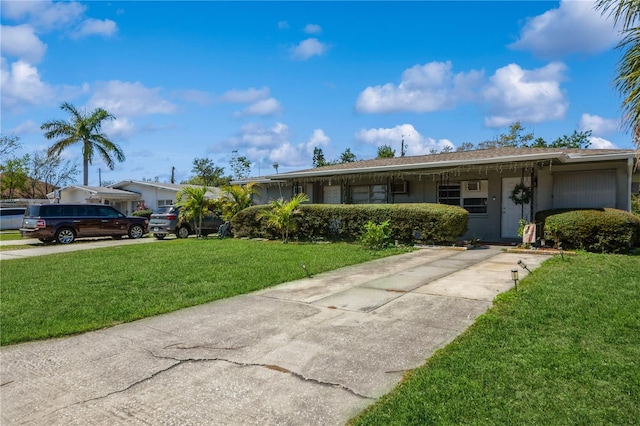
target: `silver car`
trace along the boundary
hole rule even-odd
[[[7,208],[0,208],[0,230],[17,230],[21,227],[26,208],[24,207],[9,207]]]
[[[181,220],[180,215],[180,206],[169,205],[158,208],[150,217],[149,226],[149,232],[153,234],[156,239],[163,239],[169,234],[174,234],[179,238],[186,238],[190,235],[195,234],[195,225],[194,220],[188,221]],[[203,216],[201,234],[204,236],[218,232],[220,227],[224,222],[218,214],[213,213]]]

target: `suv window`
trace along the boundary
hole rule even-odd
[[[113,218],[115,218],[119,217],[118,212],[114,209],[108,206],[103,206],[99,207],[99,216],[104,217]]]
[[[25,212],[25,208],[3,208],[1,209],[0,210],[0,216],[6,216],[23,215]]]

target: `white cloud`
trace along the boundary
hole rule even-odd
[[[48,103],[54,98],[55,92],[51,86],[41,81],[37,68],[23,61],[18,61],[11,64],[10,69],[5,59],[1,57],[0,76],[2,90],[0,94],[1,98],[2,109],[15,110],[19,110],[24,104],[41,105]]]
[[[226,102],[237,103],[253,103],[265,99],[269,97],[270,92],[269,88],[265,87],[258,89],[252,87],[245,90],[237,89],[233,89],[226,92],[222,95],[222,100]]]
[[[126,118],[119,118],[114,120],[110,120],[103,122],[103,129],[106,134],[115,139],[127,139],[131,137],[136,133],[136,129],[135,124]]]
[[[328,45],[321,42],[315,38],[310,38],[300,42],[300,43],[291,49],[291,55],[293,59],[298,60],[306,60],[314,56],[321,56],[329,49]]]
[[[322,29],[320,25],[314,24],[308,24],[304,27],[303,31],[308,34],[318,34],[322,33]]]
[[[175,93],[176,95],[186,101],[191,103],[195,103],[201,105],[206,105],[211,103],[215,98],[208,92],[191,89],[192,90],[187,90]]]
[[[175,105],[159,96],[160,88],[146,88],[139,82],[131,83],[116,80],[98,84],[95,92],[88,103],[92,108],[101,107],[117,117],[130,117],[154,114],[168,114],[173,113],[176,109]]]
[[[589,138],[590,143],[592,144],[588,147],[594,149],[615,149],[619,148],[616,145],[609,141],[605,139],[598,137],[593,137],[593,136]]]
[[[268,128],[256,123],[250,123],[243,126],[240,130],[238,135],[230,141],[231,145],[241,149],[252,162],[261,163],[267,161],[273,163],[277,162],[281,168],[292,167],[297,167],[308,165],[313,151],[313,147],[328,144],[329,140],[321,129],[315,129],[309,140],[303,143],[297,144],[290,142],[290,130],[288,126],[280,122],[276,122]]]
[[[612,20],[602,16],[600,12],[594,9],[594,1],[573,1],[563,0],[558,8],[549,10],[541,15],[529,19],[521,30],[520,39],[508,46],[513,49],[530,51],[536,56],[548,59],[557,59],[569,54],[578,53],[595,54],[609,49],[619,41],[618,33],[614,28]]]
[[[8,130],[6,133],[9,134],[21,135],[28,134],[34,134],[36,133],[41,134],[40,126],[32,120],[28,120],[24,122],[13,128]]]
[[[405,144],[405,155],[420,155],[429,154],[432,149],[440,151],[447,146],[454,148],[453,143],[447,139],[436,140],[432,138],[422,136],[411,124],[404,124],[389,128],[363,129],[356,133],[355,137],[358,141],[378,147],[386,144],[396,151],[396,156],[400,156],[402,151],[401,144],[403,140]]]
[[[605,135],[613,133],[620,130],[620,121],[616,119],[609,119],[601,117],[596,115],[592,115],[587,113],[583,113],[581,119],[579,123],[579,131],[587,131],[591,130],[594,134],[601,135]]]
[[[77,2],[55,2],[46,1],[5,1],[1,2],[2,12],[4,18],[16,21],[19,20],[26,20],[33,26],[41,31],[48,31],[67,27],[81,20],[87,7]]]
[[[473,99],[477,88],[483,80],[484,72],[472,70],[467,73],[453,73],[451,61],[445,62],[431,62],[424,65],[417,65],[403,72],[401,83],[397,86],[391,83],[367,87],[358,97],[355,108],[358,112],[373,113],[384,113],[408,111],[413,112],[429,112],[452,108],[460,101]]]
[[[109,37],[113,35],[117,32],[117,25],[114,21],[107,19],[101,20],[90,18],[85,20],[81,23],[76,31],[72,34],[74,38],[80,38],[88,36],[96,35],[100,35],[105,37]]]
[[[564,64],[556,62],[535,70],[525,70],[516,64],[511,64],[497,70],[483,92],[484,99],[488,104],[491,116],[485,117],[485,125],[489,127],[503,127],[518,121],[529,123],[535,123],[564,118],[569,104],[560,86],[566,68]]]
[[[246,115],[259,116],[270,116],[275,115],[280,113],[282,109],[280,103],[274,98],[267,99],[261,100],[247,107],[247,108],[237,115],[248,116]]]
[[[0,48],[4,56],[9,56],[16,57],[20,60],[33,64],[39,63],[46,51],[47,47],[36,35],[33,27],[29,25],[24,24],[16,26],[0,26],[0,30],[2,34],[0,41]]]

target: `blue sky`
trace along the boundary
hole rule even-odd
[[[230,174],[229,161],[234,150],[252,160],[252,176],[274,174],[274,162],[282,172],[312,167],[313,147],[322,148],[328,160],[337,158],[348,146],[358,159],[374,158],[380,145],[391,145],[399,156],[401,140],[405,140],[408,155],[428,154],[430,150],[493,139],[516,121],[547,141],[578,131],[592,130],[592,148],[633,148],[629,135],[619,130],[620,100],[611,83],[620,53],[614,49],[619,39],[612,22],[594,11],[592,1],[300,2],[171,2],[167,1],[103,2],[1,1],[1,133],[20,137],[25,154],[50,146],[39,127],[45,120],[69,118],[58,107],[66,101],[85,111],[103,106],[118,119],[104,124],[103,131],[122,148],[127,158],[112,171],[95,159],[89,173],[89,185],[97,185],[99,167],[103,180],[152,179],[168,182],[174,166],[177,182],[191,177],[193,159],[208,157]],[[80,150],[68,150],[65,155],[81,164]]]

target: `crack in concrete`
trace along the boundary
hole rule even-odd
[[[163,347],[163,349],[177,349],[184,350],[199,349],[222,350],[230,350],[228,351],[242,349],[248,347],[248,345],[239,346],[233,347],[219,347],[203,345],[199,345],[187,346],[183,343],[176,343]]]

